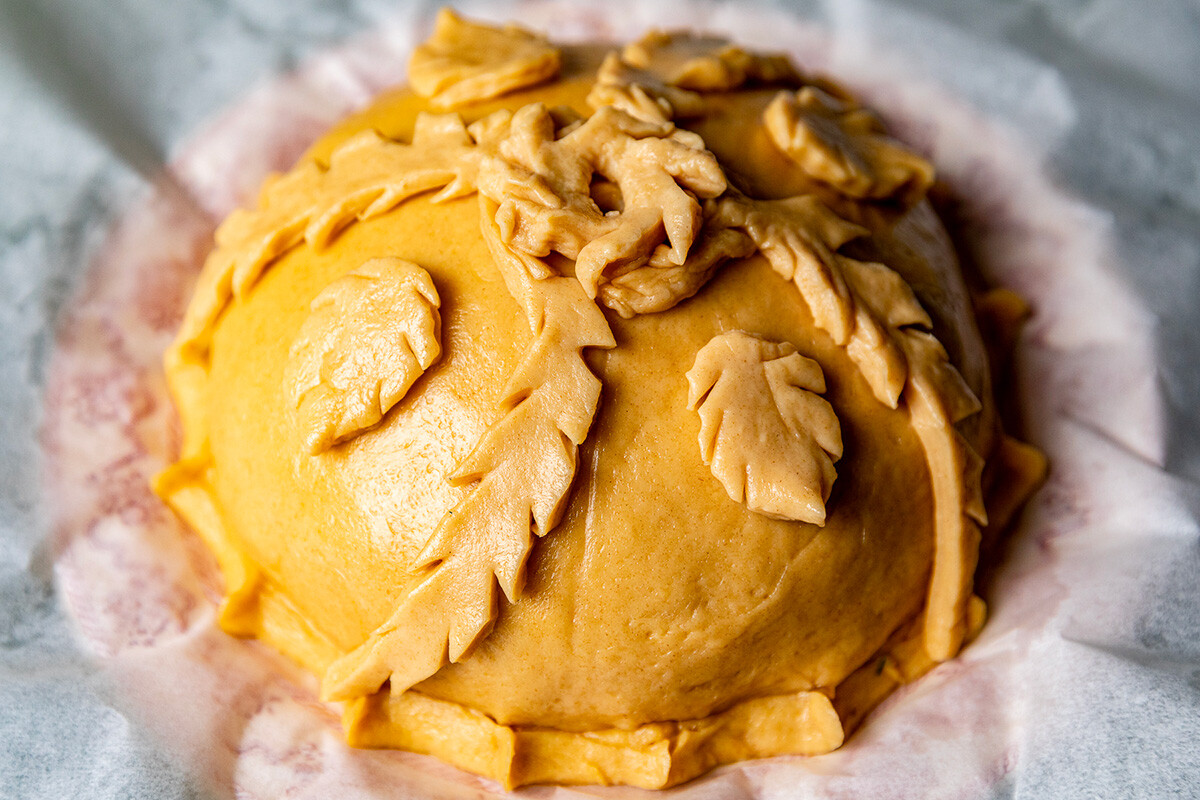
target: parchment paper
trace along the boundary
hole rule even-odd
[[[1024,4],[968,24],[945,7],[934,17],[908,7],[858,2],[802,7],[624,3],[601,7],[547,2],[466,4],[466,13],[497,20],[519,18],[560,38],[633,38],[650,26],[687,24],[722,31],[757,47],[789,50],[803,67],[849,81],[912,144],[929,153],[957,197],[967,249],[992,279],[1029,297],[1037,310],[1019,353],[1029,434],[1051,457],[1052,473],[988,588],[992,619],[965,655],[891,697],[841,751],[817,759],[783,758],[725,768],[670,793],[693,798],[1200,797],[1200,614],[1196,476],[1198,463],[1196,299],[1200,159],[1185,132],[1200,107],[1172,66],[1200,63],[1179,37],[1200,30],[1185,4],[1149,24],[1101,1],[1069,15],[1062,4]],[[110,91],[122,101],[100,112],[87,102],[88,90],[111,88],[120,59],[104,41],[80,39],[109,70],[64,68],[8,27],[2,83],[19,88],[3,119],[57,133],[34,146],[20,133],[6,132],[0,162],[25,195],[5,194],[5,347],[20,352],[3,363],[33,371],[0,388],[12,433],[0,454],[8,485],[5,548],[4,751],[0,785],[17,797],[492,797],[499,787],[418,755],[348,750],[341,742],[335,709],[316,702],[315,681],[261,645],[230,639],[212,626],[217,581],[211,559],[147,491],[146,481],[166,460],[177,434],[158,367],[217,219],[252,196],[265,173],[286,167],[327,125],[401,77],[408,50],[428,29],[434,6],[354,4],[332,23],[330,12],[246,4],[178,16],[160,10],[132,12],[147,29],[167,23],[181,41],[199,29],[208,65],[192,69],[199,82],[243,88],[237,96],[211,89],[202,103],[169,78],[160,95]],[[238,25],[290,43],[299,62],[246,90],[228,65],[254,63],[228,32]],[[626,789],[534,787],[528,796],[651,795]],[[45,414],[40,441],[18,432],[37,413]],[[1108,33],[1117,22],[1162,56]],[[52,213],[22,221],[19,199]],[[1099,50],[1052,46],[1089,37],[1102,43]],[[54,306],[74,281],[76,292],[61,312]],[[167,114],[173,92],[191,101]],[[45,499],[31,503],[30,473]]]

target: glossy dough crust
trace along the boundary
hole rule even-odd
[[[399,89],[329,133],[294,170],[266,187],[259,205],[223,225],[166,368],[186,432],[181,459],[158,478],[156,489],[216,551],[228,586],[219,621],[228,632],[263,638],[323,677],[325,696],[345,700],[349,742],[430,753],[511,786],[542,781],[672,786],[721,763],[782,753],[826,753],[889,691],[955,654],[983,619],[982,603],[970,595],[984,510],[980,473],[993,452],[1008,511],[1033,483],[1038,461],[997,429],[985,355],[949,240],[923,194],[933,173],[831,84],[803,79],[780,57],[756,55],[716,40],[654,34],[603,62],[597,48],[556,49],[520,29],[487,29],[444,14],[420,69],[444,116],[422,116],[431,100]],[[511,41],[512,63],[455,63],[474,36]]]

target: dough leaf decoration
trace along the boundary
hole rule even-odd
[[[909,364],[902,339],[904,332],[910,328],[926,330],[933,324],[908,284],[900,275],[883,264],[859,261],[835,254],[835,260],[851,289],[854,311],[854,327],[847,343],[847,353],[859,368],[878,399],[895,408],[904,389],[909,373]]]
[[[415,49],[409,63],[408,76],[414,91],[427,98],[434,109],[443,110],[492,98],[546,81],[557,75],[561,67],[561,52],[544,37],[512,24],[497,27],[464,20],[447,7],[438,12],[433,36]]]
[[[970,600],[980,538],[979,526],[988,522],[982,501],[982,458],[953,424],[979,410],[980,404],[951,363],[941,343],[930,333],[908,328],[900,335],[911,369],[905,396],[912,424],[925,452],[933,489],[935,550],[929,592],[924,613],[924,648],[935,662],[954,657],[961,647],[967,630],[967,605]]]
[[[817,362],[799,355],[791,344],[769,341],[739,330],[716,336],[701,348],[688,375],[690,408],[699,412],[701,423],[699,442],[702,459],[734,500],[765,516],[823,525],[826,518],[825,505],[837,473],[832,465],[842,454],[840,425],[832,406],[819,395],[825,391],[824,375]]]
[[[374,692],[387,680],[394,695],[436,673],[443,665],[464,659],[493,626],[498,610],[498,589],[513,603],[519,598],[524,583],[525,565],[534,535],[546,536],[561,519],[576,471],[578,447],[587,436],[599,402],[601,385],[582,357],[585,347],[613,348],[616,344],[604,315],[574,279],[560,276],[535,258],[506,247],[495,219],[498,206],[481,197],[481,228],[511,293],[525,309],[535,336],[505,391],[499,418],[452,476],[453,482],[471,487],[460,503],[445,516],[413,565],[422,580],[401,602],[389,620],[356,649],[332,664],[325,676],[322,689],[329,699],[346,699]]]
[[[838,344],[845,346],[879,401],[896,408],[908,374],[904,353],[892,332],[906,326],[930,327],[931,321],[902,277],[883,265],[857,261],[835,252],[847,242],[868,234],[867,230],[838,216],[814,195],[801,195],[779,200],[755,200],[731,193],[720,199],[716,215],[722,224],[745,231],[781,278],[794,282],[818,326]]]
[[[657,74],[669,85],[700,92],[730,91],[752,83],[799,85],[802,77],[785,55],[754,53],[735,45],[725,38],[678,32],[651,31],[638,41],[628,44],[622,51],[621,58],[626,64]]]
[[[699,117],[706,114],[707,109],[703,96],[697,92],[671,85],[663,77],[648,70],[636,68],[625,61],[615,51],[606,56],[597,74],[596,82],[586,101],[595,109],[607,106],[615,107],[637,118],[662,124],[673,120]]]
[[[476,165],[474,144],[458,114],[436,115],[420,114],[411,144],[396,142],[369,130],[355,136],[334,150],[327,168],[308,160],[265,186],[256,210],[236,210],[216,232],[216,247],[206,262],[175,348],[194,361],[202,359],[207,350],[207,334],[228,302],[247,293],[268,265],[292,248],[304,243],[322,249],[347,225],[384,214],[414,196],[440,188],[435,203],[474,193]]]
[[[698,198],[718,197],[727,187],[723,171],[698,135],[673,128],[673,124],[646,122],[613,107],[602,107],[585,121],[560,127],[551,111],[541,104],[530,104],[507,118],[493,118],[471,128],[479,142],[495,143],[481,167],[479,190],[499,205],[497,219],[505,245],[540,259],[554,252],[575,261],[575,274],[590,298],[596,296],[602,284],[652,262],[682,266],[702,226],[703,214]],[[592,197],[592,182],[599,175],[619,189],[621,209],[605,213]]]
[[[316,296],[291,348],[285,378],[306,446],[315,455],[376,425],[441,354],[439,296],[428,273],[418,265],[396,258],[377,258],[334,281]]]
[[[797,93],[785,91],[779,93],[764,112],[764,124],[773,142],[809,175],[849,197],[866,200],[892,200],[908,208],[920,201],[934,181],[934,169],[928,161],[888,135],[879,119],[870,111],[838,98],[814,86],[806,86]]]
[[[698,292],[727,260],[747,257],[756,251],[752,240],[739,230],[706,224],[699,238],[682,265],[673,264],[666,258],[662,247],[658,248],[645,265],[613,277],[598,287],[598,299],[621,316],[628,319],[638,314],[656,313],[667,310]]]
[[[802,195],[779,200],[757,200],[731,192],[718,201],[717,216],[724,225],[745,231],[778,274],[796,285],[809,308],[817,325],[841,345],[845,344],[853,330],[854,316],[850,293],[835,257],[836,250],[848,242],[867,235],[868,230],[842,218],[813,195]]]
[[[708,111],[703,92],[730,91],[752,83],[798,86],[801,82],[800,74],[784,55],[754,53],[743,49],[720,37],[698,36],[687,33],[652,31],[640,40],[626,46],[620,54],[610,53],[602,64],[588,102],[596,109],[610,104],[640,119],[659,122],[703,116]]]

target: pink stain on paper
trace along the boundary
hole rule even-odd
[[[327,126],[402,77],[407,38],[394,32],[367,36],[257,91],[196,137],[169,166],[163,180],[122,218],[92,262],[86,285],[64,317],[54,358],[46,414],[47,486],[58,512],[56,570],[61,591],[83,641],[123,690],[128,711],[217,794],[251,798],[493,797],[503,794],[498,786],[419,755],[352,750],[343,744],[336,708],[316,701],[316,681],[261,644],[227,637],[213,623],[220,582],[211,556],[150,492],[149,481],[178,447],[178,429],[159,365],[221,216],[252,199],[265,174],[288,167]],[[1132,388],[1127,404],[1153,400],[1151,361],[1113,357],[1093,319],[1099,302],[1133,331],[1149,327],[1108,278],[1103,220],[1056,191],[1017,142],[991,122],[932,85],[865,73],[855,78],[865,97],[882,98],[892,122],[932,158],[958,198],[969,243],[989,277],[1026,295],[1037,307],[1020,363],[1026,384],[1040,388],[1025,401],[1034,439],[1049,453],[1054,469],[994,585],[991,622],[964,655],[889,698],[842,750],[816,759],[784,758],[727,767],[671,793],[692,799],[712,797],[917,798],[977,796],[1010,773],[1019,757],[1020,666],[1041,637],[1053,634],[1064,581],[1053,543],[1080,531],[1107,502],[1095,479],[1097,448],[1078,444],[1077,430],[1114,429],[1091,399],[1096,385],[1113,380]],[[520,5],[526,23],[572,36],[631,38],[655,20],[532,1]],[[1135,424],[1108,438],[1153,463],[1162,444],[1156,414],[1139,406]],[[828,66],[829,37],[809,25],[788,20],[797,61],[814,72]],[[532,796],[650,796],[630,789],[527,788]]]

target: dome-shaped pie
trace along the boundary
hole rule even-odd
[[[933,171],[836,86],[802,77],[783,57],[753,54],[719,40],[655,33],[615,54],[591,47],[558,48],[522,29],[476,26],[445,12],[411,65],[417,93],[398,89],[329,133],[293,170],[267,184],[256,209],[236,212],[221,227],[166,368],[186,432],[181,459],[158,478],[157,489],[217,552],[228,589],[219,620],[228,632],[264,638],[321,676],[325,697],[345,701],[350,743],[429,752],[511,786],[534,782],[620,782],[660,788],[722,763],[783,753],[826,753],[887,692],[955,654],[983,617],[971,588],[985,511],[981,472],[1003,483],[1035,458],[998,432],[984,352],[950,242],[924,195]]]

